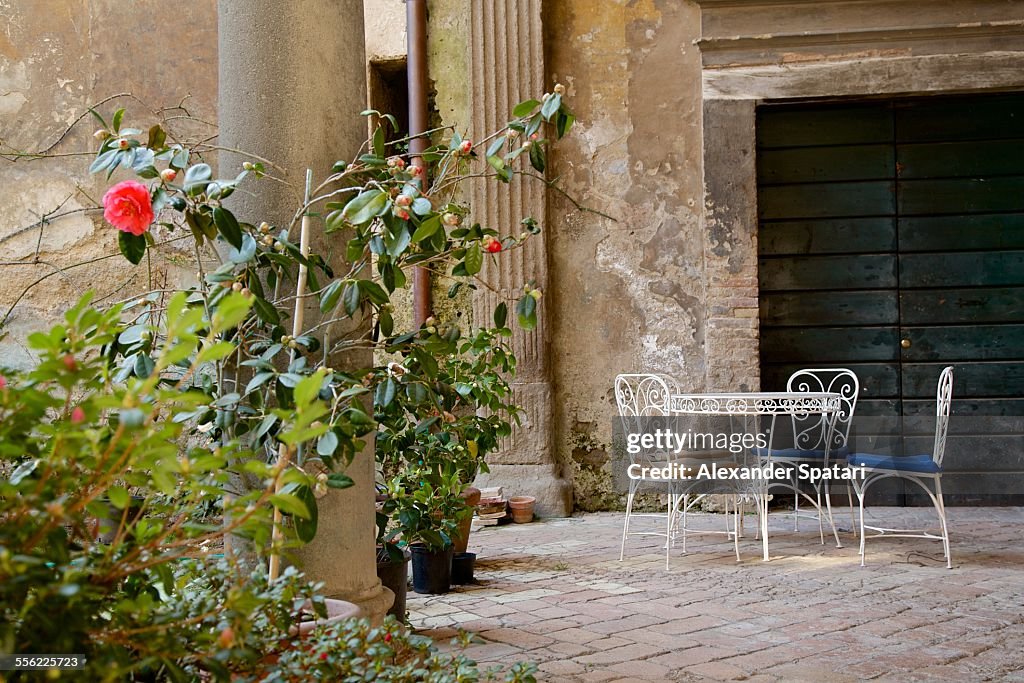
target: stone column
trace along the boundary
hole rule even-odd
[[[287,225],[301,203],[306,167],[314,169],[314,178],[324,179],[336,159],[352,159],[366,135],[366,122],[359,114],[366,102],[363,0],[219,0],[219,145],[253,153],[279,164],[289,185],[265,180],[257,184],[255,193],[239,192],[232,197],[232,210],[249,222],[265,220],[275,225]],[[372,447],[359,455],[347,470],[356,485],[343,491],[333,490],[319,501],[319,531],[314,541],[297,552],[299,563],[310,578],[325,583],[325,594],[358,603],[369,618],[379,621],[394,599],[390,591],[382,587],[375,573],[374,472]],[[316,229],[311,247],[337,266],[344,253],[344,238],[328,239]],[[361,358],[351,353],[331,362],[336,368],[372,362],[369,351]],[[224,152],[220,159],[222,169],[237,168],[244,158]],[[316,306],[307,311],[306,320],[315,322]]]
[[[566,516],[572,512],[571,484],[561,478],[553,447],[552,418],[552,394],[547,308],[540,299],[538,329],[528,333],[515,329],[512,344],[519,368],[513,387],[516,403],[524,407],[523,423],[498,451],[487,458],[492,473],[478,477],[477,486],[503,485],[507,495],[535,495],[537,513],[548,516]],[[545,91],[545,78],[541,0],[475,0],[470,3],[472,135],[479,138],[505,124],[515,104]],[[545,231],[546,193],[542,182],[517,178],[507,187],[495,181],[474,182],[471,199],[474,220],[498,230],[502,235],[521,233],[521,220],[530,215],[543,227],[540,235],[527,240],[527,246],[500,257],[497,266],[487,264],[481,275],[499,294],[482,289],[474,295],[474,323],[485,325],[500,297],[517,299],[522,293],[521,285],[532,280],[537,288],[547,293],[548,273]]]

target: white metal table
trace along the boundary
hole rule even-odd
[[[771,439],[775,432],[774,420],[777,415],[798,415],[819,414],[830,417],[829,423],[834,425],[834,418],[842,410],[842,397],[839,393],[820,392],[746,392],[742,393],[721,393],[677,394],[670,397],[670,412],[675,415],[735,416],[755,419],[754,433],[759,433],[760,419],[768,416],[772,422],[766,451],[770,456],[764,460],[770,461]],[[768,493],[770,479],[751,479],[745,490],[754,500],[757,505],[764,561],[769,560],[768,537]],[[831,439],[826,439],[825,463],[828,462],[828,445]],[[834,524],[828,517],[838,545],[839,541]],[[756,455],[755,461],[762,459]],[[737,519],[737,533],[739,528]]]

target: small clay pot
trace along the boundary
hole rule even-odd
[[[317,628],[333,624],[340,621],[361,616],[362,612],[358,605],[346,601],[329,598],[324,599],[327,614],[325,618],[301,622],[289,628],[290,636],[305,636]]]
[[[468,515],[459,522],[458,529],[452,540],[455,554],[465,553],[468,548],[468,543],[471,530],[472,519],[472,515]],[[481,491],[474,487],[468,487],[461,495],[467,506],[474,509],[479,502],[481,495]]]
[[[508,503],[511,510],[513,521],[516,523],[527,523],[532,522],[534,513],[535,498],[531,496],[516,496],[509,499]]]

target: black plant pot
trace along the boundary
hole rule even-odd
[[[415,544],[410,547],[412,555],[413,579],[413,592],[424,594],[438,594],[447,593],[450,589],[453,550],[451,546],[441,551],[429,550],[426,546]]]
[[[461,585],[474,583],[474,566],[476,557],[475,553],[466,552],[453,555],[451,582],[456,585]]]
[[[393,561],[389,560],[377,563],[377,575],[383,585],[391,590],[395,594],[394,603],[387,613],[394,616],[400,621],[404,622],[406,614],[406,597],[408,581],[408,563],[411,555],[408,550],[403,550],[403,558],[399,561]]]

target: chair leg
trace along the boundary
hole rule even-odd
[[[665,566],[666,572],[670,567],[670,553],[672,542],[672,531],[675,514],[674,515],[675,501],[677,497],[672,491],[671,486],[669,490],[667,515],[666,524]],[[683,538],[684,548],[685,546],[685,528],[684,526]]]
[[[941,486],[941,479],[935,478],[936,498],[936,506],[940,519],[944,552],[947,562],[947,569],[952,569],[951,558],[951,553],[948,529]]]
[[[630,516],[635,494],[635,487],[631,481],[630,489],[627,498],[627,503],[620,552],[620,561],[624,560],[624,549],[628,533]]]
[[[799,502],[800,498],[799,487],[799,482],[796,474],[794,470],[793,482],[794,492],[794,531],[799,532]]]
[[[864,505],[865,493],[863,490],[864,483],[862,482],[861,487],[854,487],[858,498],[860,523],[859,528],[860,537],[859,552],[861,559],[861,567],[865,567],[865,541],[864,518]]]
[[[826,509],[829,523],[831,527],[836,543],[836,548],[842,548],[841,542],[834,521],[830,499],[830,490],[828,485],[826,483],[825,490],[825,495]]]
[[[848,505],[851,517],[851,527],[855,536],[858,534],[858,528],[854,510],[853,495],[853,488],[848,480],[847,483]]]
[[[734,548],[737,562],[741,561],[739,549],[739,538],[741,529],[742,519],[739,497],[737,496],[732,496],[733,510],[733,526]]]

